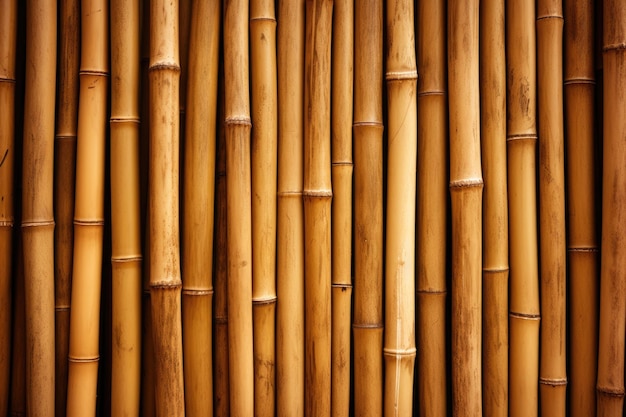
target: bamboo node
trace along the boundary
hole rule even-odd
[[[419,91],[418,93],[418,97],[433,96],[443,96],[447,93],[443,90],[426,90],[422,91]]]
[[[103,226],[104,224],[104,220],[102,219],[92,219],[94,220],[79,219],[75,218],[73,222],[75,226],[81,225],[79,226]]]
[[[525,320],[540,320],[540,316],[539,314],[527,313],[522,313],[510,311],[509,313],[509,317],[512,318],[517,318]]]
[[[77,135],[75,134],[58,134],[54,136],[57,141],[76,141],[77,137]]]
[[[401,357],[411,357],[416,355],[417,348],[413,347],[412,348],[404,349],[400,349],[384,348],[383,350],[384,356]]]
[[[299,197],[303,195],[302,191],[278,191],[277,194],[278,197]]]
[[[617,52],[621,51],[626,50],[626,43],[621,43],[611,44],[605,45],[602,49],[603,52],[613,52],[611,51]]]
[[[535,134],[509,134],[511,135],[507,135],[506,141],[508,142],[519,141],[532,141],[536,142],[537,140],[537,135]]]
[[[133,263],[142,262],[143,258],[141,255],[132,255],[128,256],[112,256],[111,258],[111,262],[112,264],[116,264]]]
[[[276,23],[276,19],[272,17],[260,16],[256,17],[251,17],[250,20],[251,24],[253,22],[267,21]]]
[[[617,397],[619,398],[624,397],[625,393],[624,388],[608,387],[597,385],[597,392],[602,395],[613,397]]]
[[[384,325],[380,323],[353,323],[352,327],[354,328],[352,329],[383,329]]]
[[[333,161],[331,165],[333,166],[331,167],[340,167],[344,166],[353,167],[353,165],[354,165],[352,161]]]
[[[214,292],[213,288],[184,288],[183,286],[182,293],[183,295],[194,296],[203,296],[212,295],[215,293]]]
[[[8,83],[12,83],[14,84],[16,83],[16,79],[15,78],[11,78],[6,76],[0,76],[0,83],[4,82]]]
[[[23,227],[21,228],[34,227],[52,227],[56,226],[54,220],[36,220],[32,221],[23,221],[21,225]]]
[[[303,198],[332,198],[333,194],[332,195],[332,191],[322,190],[304,190],[302,194]]]
[[[468,188],[483,188],[484,183],[482,178],[468,178],[470,179],[465,179],[453,181],[450,182],[449,186],[451,191],[460,190]]]
[[[541,20],[551,19],[555,19],[564,20],[563,15],[561,14],[551,13],[553,14],[538,15],[536,19],[538,23]]]
[[[564,85],[568,85],[585,84],[595,85],[597,83],[596,82],[594,78],[584,77],[573,77],[564,80]]]
[[[591,246],[589,247],[571,247],[567,249],[568,252],[577,253],[598,253],[599,251],[599,247],[595,246]]]
[[[182,281],[180,280],[175,280],[173,281],[163,281],[151,282],[150,284],[150,288],[153,289],[176,290],[181,288],[182,286]]]
[[[86,69],[84,70],[80,70],[79,72],[79,76],[84,76],[82,75],[89,76],[97,76],[108,77],[109,73],[107,71],[97,70],[90,70]]]
[[[383,129],[385,128],[381,122],[373,121],[356,121],[352,124],[354,128],[363,127],[372,127],[376,128]]]
[[[181,70],[179,65],[176,63],[159,62],[154,64],[150,65],[148,69],[149,72],[160,70],[169,70],[180,73]]]
[[[90,357],[76,357],[68,354],[68,358],[69,362],[76,363],[94,363],[99,361],[99,355]]]
[[[119,117],[111,117],[110,119],[110,123],[133,123],[140,124],[140,120],[139,117],[121,117],[117,116]]]
[[[416,293],[418,294],[431,295],[441,295],[445,296],[447,294],[447,290],[445,289],[439,289],[425,288],[423,289],[417,289]]]
[[[55,306],[55,312],[63,312],[70,311],[70,305],[58,305],[60,306]]]
[[[226,126],[241,125],[247,126],[251,126],[252,125],[250,117],[244,116],[230,116],[225,118],[224,122]]]
[[[11,228],[14,226],[14,222],[11,218],[11,220],[0,220],[0,227],[6,227]]]
[[[566,386],[568,382],[566,378],[556,378],[540,377],[539,380],[540,384],[556,387],[559,386]]]
[[[510,270],[511,269],[507,266],[502,266],[504,267],[497,267],[487,268],[483,268],[483,273],[488,274],[500,274],[504,272],[509,272]]]
[[[331,286],[332,288],[336,288],[344,290],[347,289],[351,289],[353,288],[352,284],[340,283],[332,283]]]
[[[273,295],[274,296],[269,296],[254,298],[252,299],[253,306],[264,305],[271,304],[275,304],[277,301],[277,296]]]
[[[396,81],[411,80],[418,80],[418,73],[415,69],[410,71],[390,71],[386,73],[386,80],[390,82]]]
[[[228,323],[228,317],[226,316],[215,316],[214,319],[214,323],[217,325],[227,325]]]

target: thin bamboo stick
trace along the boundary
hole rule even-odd
[[[538,371],[540,311],[537,250],[536,183],[535,165],[537,134],[536,130],[535,1],[506,1],[507,71],[507,154],[509,210],[510,281],[509,350],[509,412],[512,417],[538,415]]]
[[[385,322],[384,349],[385,369],[384,416],[412,416],[413,406],[414,363],[416,354],[415,336],[415,247],[417,160],[417,75],[414,34],[414,2],[407,0],[395,0],[387,2],[387,20],[386,24],[388,45],[386,74],[389,115],[388,119],[387,224],[387,236],[385,278]]]
[[[57,10],[56,1],[32,1],[27,2],[26,13],[26,82],[24,116],[22,184],[22,227],[24,258],[26,353],[26,381],[27,409],[30,416],[48,416],[54,412],[55,392],[54,299],[54,232],[53,199],[54,112],[55,105]]]
[[[483,225],[483,347],[482,355],[483,365],[483,398],[484,416],[489,417],[506,417],[508,413],[508,298],[509,262],[506,147],[506,71],[505,48],[505,12],[503,0],[481,1],[480,19],[481,55],[480,79],[481,83],[481,111],[482,163],[484,180]]]
[[[149,250],[150,234],[149,227],[145,227],[143,251],[144,255],[143,259],[142,280],[142,329],[141,358],[142,362],[141,367],[141,399],[140,403],[141,415],[144,417],[156,417],[155,382],[154,349],[153,345],[152,317],[151,312],[152,304],[150,294],[150,255]],[[146,209],[146,223],[149,224],[150,216],[149,209]],[[146,119],[142,117],[143,123],[142,125],[146,123]]]
[[[417,242],[417,332],[417,344],[420,348],[417,356],[418,394],[420,416],[441,416],[447,413],[446,382],[446,324],[447,274],[447,255],[446,250],[448,210],[448,141],[446,56],[446,1],[418,1],[417,48],[417,60],[420,76],[417,84],[418,92],[418,128],[417,139],[418,143],[417,228],[419,235]]]
[[[569,409],[572,417],[594,417],[596,412],[596,396],[598,325],[598,287],[599,257],[598,234],[596,228],[597,211],[596,207],[597,195],[595,184],[595,116],[594,103],[595,99],[594,46],[594,1],[565,0],[564,4],[565,24],[565,67],[564,78],[567,166],[568,254],[568,272],[570,305],[569,318],[570,322],[568,352],[569,358]]]
[[[220,30],[220,1],[194,1],[193,6],[189,47],[187,111],[185,156],[183,236],[182,268],[183,272],[183,343],[186,414],[190,416],[203,416],[212,415],[213,409],[212,319],[213,291],[212,272],[215,169],[215,156]]]
[[[622,415],[624,403],[624,361],[626,321],[626,280],[624,274],[626,267],[626,255],[622,232],[626,210],[626,144],[623,139],[626,134],[626,98],[623,94],[626,84],[626,4],[620,1],[609,0],[604,2],[603,17],[603,141],[602,240],[598,366],[597,389],[597,413],[599,417]]]
[[[278,131],[277,234],[277,292],[280,300],[277,306],[276,343],[277,417],[304,417],[305,349],[304,250],[303,173],[304,117],[304,67],[305,45],[305,1],[278,1],[277,65],[278,87]]]

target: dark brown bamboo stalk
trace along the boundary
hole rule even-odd
[[[15,269],[13,285],[13,331],[11,337],[11,344],[12,348],[10,369],[11,373],[10,398],[10,417],[21,417],[26,415],[26,352],[25,345],[26,341],[25,326],[25,297],[22,242],[20,230],[16,230],[16,242]]]

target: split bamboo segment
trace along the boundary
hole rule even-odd
[[[460,1],[448,2],[448,67],[450,126],[450,177],[452,228],[452,382],[453,415],[458,416],[482,416],[481,370],[482,252],[482,198],[483,182],[481,169],[480,138],[479,43],[479,1]]]
[[[524,416],[536,416],[538,411],[538,370],[540,313],[537,249],[536,186],[535,164],[537,135],[536,130],[535,1],[507,1],[506,7],[507,69],[507,164],[509,207],[510,284],[509,347],[509,413],[511,417]]]
[[[484,416],[489,417],[506,417],[508,413],[508,290],[509,268],[506,142],[506,72],[505,49],[505,12],[503,0],[490,0],[481,2],[480,19],[480,35],[481,61],[480,68],[481,90],[481,114],[482,160],[484,183],[483,210],[483,337],[482,364],[483,376],[483,398]]]
[[[140,407],[142,262],[141,236],[139,158],[140,122],[140,10],[138,1],[111,0],[111,115],[110,119],[111,149],[111,187],[112,269],[112,338],[111,411],[113,415],[137,415]]]
[[[182,304],[184,373],[185,383],[185,408],[187,416],[205,416],[213,414],[213,332],[212,328],[213,306],[213,281],[212,277],[214,222],[215,161],[220,27],[220,1],[194,1],[193,5],[189,46],[188,77],[185,147],[184,200],[182,269],[183,273]]]
[[[414,15],[413,2],[408,0],[394,0],[387,3],[386,17],[387,44],[386,72],[388,111],[388,147],[386,245],[385,284],[385,326],[383,355],[385,360],[384,393],[384,416],[411,416],[413,412],[414,365],[416,356],[415,333],[415,247],[417,160],[417,74],[415,48]]]
[[[26,349],[26,387],[27,409],[30,416],[49,416],[54,412],[55,394],[54,295],[54,228],[53,205],[53,172],[56,63],[57,11],[56,1],[32,0],[26,3],[26,77],[24,116],[22,181],[22,227],[24,266]]]
[[[304,95],[304,171],[303,194],[304,216],[305,282],[305,415],[309,417],[329,416],[331,412],[331,278],[332,273],[331,256],[331,205],[332,201],[331,168],[331,143],[330,120],[332,16],[333,0],[306,0],[306,29]]]
[[[276,413],[278,417],[304,417],[305,346],[304,293],[304,223],[303,198],[304,93],[305,11],[305,1],[278,1],[277,57],[278,125],[277,234],[277,294],[279,298],[276,320],[276,360],[277,406]]]
[[[624,364],[626,316],[626,280],[624,274],[626,266],[626,247],[623,236],[623,228],[626,209],[626,144],[623,140],[626,134],[626,98],[623,94],[626,84],[626,4],[620,1],[610,0],[604,2],[603,19],[603,82],[603,131],[604,137],[603,160],[602,235],[600,306],[597,394],[597,412],[599,417],[622,415],[624,399]]]
[[[447,413],[446,379],[446,283],[447,255],[446,248],[448,212],[448,137],[446,56],[446,0],[423,0],[418,2],[417,62],[420,72],[417,88],[418,113],[417,140],[418,145],[417,228],[418,233],[417,246],[417,342],[420,352],[417,356],[418,394],[420,416],[441,416]]]
[[[570,300],[568,353],[570,366],[569,371],[569,409],[572,417],[594,417],[596,412],[597,347],[598,339],[598,297],[599,245],[596,227],[597,211],[596,207],[597,193],[595,183],[595,153],[594,149],[595,121],[594,102],[595,98],[594,49],[594,2],[589,0],[565,0],[564,5],[565,20],[565,66],[564,77],[567,165],[568,249],[568,296]]]

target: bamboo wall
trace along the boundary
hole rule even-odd
[[[624,353],[626,349],[626,5],[620,0],[362,0],[142,0],[0,0],[0,416],[389,416],[624,416]]]

